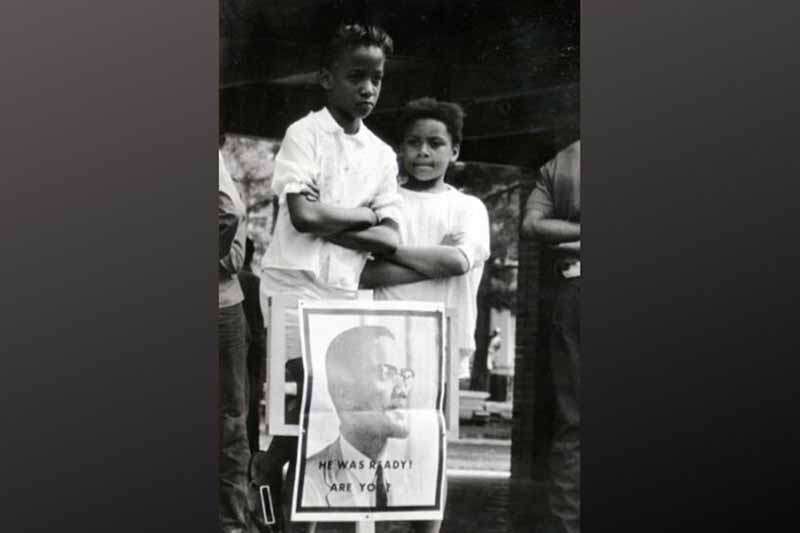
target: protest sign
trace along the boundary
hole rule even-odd
[[[439,304],[421,302],[331,301],[302,301],[298,303],[301,349],[305,373],[300,421],[301,430],[292,500],[292,520],[309,521],[409,520],[442,518],[446,447],[443,411],[445,344],[443,307]]]

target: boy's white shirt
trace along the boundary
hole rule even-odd
[[[440,301],[457,311],[456,320],[452,323],[451,340],[454,352],[462,355],[460,375],[464,377],[469,375],[469,360],[463,356],[470,355],[475,349],[474,335],[477,315],[477,293],[485,263],[490,253],[490,236],[488,211],[482,201],[476,197],[465,194],[447,185],[447,190],[440,193],[419,192],[401,188],[400,193],[403,198],[402,216],[400,222],[401,243],[413,246],[438,245],[447,234],[460,234],[460,240],[456,246],[463,252],[469,263],[469,271],[462,275],[378,288],[374,292],[375,299],[386,300],[409,300]]]
[[[398,166],[395,152],[362,123],[357,134],[346,134],[327,109],[313,112],[289,126],[275,161],[272,189],[279,198],[280,207],[273,237],[261,262],[262,269],[299,270],[309,272],[323,285],[348,290],[357,290],[359,278],[368,256],[366,252],[347,249],[309,233],[298,233],[292,225],[286,204],[286,194],[303,192],[312,184],[318,188],[321,203],[343,207],[367,206],[375,210],[380,220],[387,218],[398,220],[401,201],[397,184]]]

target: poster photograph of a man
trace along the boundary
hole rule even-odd
[[[445,426],[442,407],[444,358],[444,310],[434,304],[366,301],[356,302],[317,301],[299,303],[303,359],[307,369],[300,423],[302,430],[296,466],[292,511],[294,520],[352,521],[358,519],[441,519],[445,448]]]

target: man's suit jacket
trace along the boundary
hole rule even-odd
[[[349,483],[353,484],[353,477],[347,469],[338,468],[338,462],[343,460],[343,455],[339,438],[315,454],[306,459],[303,492],[303,498],[300,503],[304,507],[350,507],[370,505],[369,498],[362,496],[357,486],[352,486],[352,491],[330,491],[331,486]],[[329,461],[333,468],[319,468],[320,463],[328,464]]]

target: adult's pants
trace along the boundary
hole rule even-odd
[[[247,472],[250,455],[246,429],[248,394],[247,355],[246,332],[247,325],[241,303],[233,306],[220,308],[218,316],[219,372],[219,439],[220,443],[219,470],[219,514],[221,529],[225,533],[240,529],[245,530],[247,526]]]
[[[579,313],[580,277],[560,280],[554,305],[550,345],[551,366],[556,404],[555,427],[550,462],[551,480],[549,494],[550,511],[556,520],[557,531],[567,533],[580,533],[580,415],[579,402],[580,318]]]

